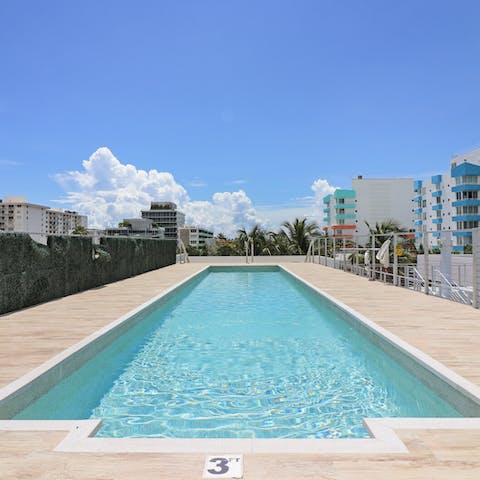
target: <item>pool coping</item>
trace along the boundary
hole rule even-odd
[[[136,452],[181,453],[223,451],[236,451],[250,453],[408,453],[408,449],[393,430],[440,429],[480,429],[480,418],[468,417],[466,418],[364,418],[364,424],[371,437],[360,439],[236,439],[229,438],[209,439],[118,438],[95,438],[95,434],[101,426],[101,420],[0,420],[0,430],[11,431],[64,431],[69,432],[54,450],[66,452],[104,452],[115,453]],[[480,405],[480,388],[372,321],[297,275],[281,264],[267,264],[271,267],[277,266],[354,318],[360,323],[407,355],[454,388]],[[90,344],[133,318],[141,312],[210,269],[218,266],[209,264],[117,319],[88,336],[15,381],[0,389],[0,402],[13,394],[18,393],[41,376]],[[235,268],[252,267],[265,265],[241,265],[235,264]]]

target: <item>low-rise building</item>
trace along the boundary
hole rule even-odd
[[[161,227],[156,226],[152,220],[143,218],[131,218],[127,219],[124,219],[118,227],[114,227],[106,229],[106,234],[112,236],[127,236],[148,237],[164,239],[165,237],[165,229]]]
[[[213,232],[203,228],[189,225],[185,225],[179,229],[180,238],[183,242],[185,246],[189,246],[193,247],[200,248],[204,246],[215,246],[215,241],[214,237]]]

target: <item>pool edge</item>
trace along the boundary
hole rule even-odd
[[[54,450],[65,452],[97,452],[124,453],[131,452],[180,453],[222,451],[236,450],[245,453],[306,453],[331,454],[338,453],[353,454],[408,453],[408,449],[394,430],[443,429],[480,429],[480,418],[470,417],[468,418],[385,418],[363,419],[371,438],[362,439],[170,439],[148,438],[97,438],[93,437],[101,425],[101,420],[0,420],[0,430],[9,431],[67,431],[66,436]],[[462,392],[480,403],[480,388],[473,384],[435,360],[328,294],[292,272],[282,264],[270,264],[278,267],[324,297],[369,328],[382,338],[412,357],[454,387],[459,386]],[[53,367],[137,314],[215,266],[209,264],[203,268],[83,339],[20,378],[0,389],[0,402],[10,394],[17,392]],[[242,265],[231,265],[241,269]]]

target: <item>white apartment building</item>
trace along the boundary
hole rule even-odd
[[[14,196],[6,196],[4,200],[0,202],[0,230],[11,232],[40,233],[46,233],[47,227],[47,212],[50,207],[28,203],[26,197]]]
[[[81,226],[87,228],[88,224],[87,217],[82,215],[78,215],[77,212],[68,210],[51,208],[47,210],[47,234],[56,235],[61,235],[70,234],[76,227]]]
[[[20,232],[45,235],[53,234],[58,235],[70,234],[77,226],[81,225],[87,228],[87,216],[78,215],[76,212],[59,209],[52,209],[46,206],[28,203],[26,197],[16,196],[6,196],[4,200],[0,202],[0,230],[8,232]]]
[[[472,228],[478,228],[480,220],[480,149],[468,153],[453,156],[450,161],[450,172],[433,176],[427,180],[416,180],[413,185],[414,192],[413,207],[415,234],[417,245],[424,244],[424,232],[428,231],[428,242],[429,248],[438,248],[441,231],[453,231],[453,250],[463,253],[465,245],[472,245]]]
[[[365,236],[370,233],[366,222],[373,228],[377,222],[380,223],[392,219],[408,230],[411,226],[412,217],[411,196],[413,178],[379,178],[367,179],[359,176],[352,180],[352,189],[338,189],[332,194],[324,197],[323,201],[325,205],[324,211],[325,215],[324,221],[326,224],[325,231],[339,238],[350,238],[354,236]]]
[[[179,229],[179,235],[185,246],[190,246],[198,248],[205,246],[211,246],[215,245],[215,242],[213,232],[196,226],[186,225]]]
[[[185,225],[185,214],[177,210],[177,205],[172,202],[151,202],[151,206],[150,210],[141,210],[141,218],[149,219],[153,221],[154,225],[165,229],[165,239],[178,239],[178,230]]]

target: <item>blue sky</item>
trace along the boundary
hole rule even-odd
[[[186,193],[179,194],[191,210],[205,208],[198,220],[207,223],[208,210],[216,216],[214,194],[242,190],[250,203],[233,219],[237,223],[261,220],[273,223],[278,218],[304,212],[315,216],[313,182],[324,178],[330,186],[349,187],[352,176],[420,176],[447,170],[450,154],[480,147],[480,3],[476,1],[197,1],[30,1],[2,0],[0,7],[0,195],[27,195],[31,202],[84,208],[91,216],[98,198],[89,205],[86,198],[108,188],[101,221],[114,221],[126,211],[112,210],[116,181],[87,188],[77,180],[87,173],[81,163],[101,147],[108,147],[121,165],[131,164],[137,170],[169,172]],[[148,195],[132,200],[133,204],[156,194],[151,188]],[[78,172],[66,180],[67,171]]]

